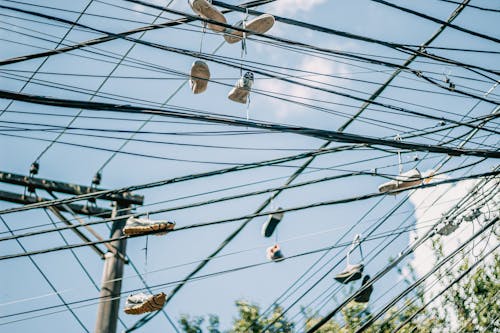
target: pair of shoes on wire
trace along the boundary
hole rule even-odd
[[[175,223],[170,221],[162,220],[158,220],[142,219],[133,217],[129,217],[126,222],[125,226],[123,229],[123,233],[128,236],[133,235],[138,235],[154,233],[156,235],[164,235],[175,228]]]
[[[368,303],[370,299],[370,297],[373,291],[373,285],[371,284],[366,287],[365,286],[368,282],[370,280],[370,276],[366,274],[363,278],[361,287],[354,299],[355,302],[362,303]]]
[[[247,22],[242,20],[233,25],[234,28],[227,28],[223,26],[211,23],[207,23],[207,27],[213,31],[219,33],[224,33],[225,41],[231,44],[239,42],[245,37],[244,32],[233,29],[236,28],[240,28],[248,30],[250,31],[245,34],[248,36],[254,33],[262,34],[271,29],[275,21],[274,16],[267,14],[263,14]],[[209,0],[189,0],[188,2],[194,12],[201,17],[222,23],[227,25],[227,21],[223,14],[214,6],[213,6]]]
[[[253,33],[264,33],[271,29],[275,21],[274,16],[267,14],[263,14],[248,21],[244,20],[240,21],[233,25],[233,28],[227,28],[217,24],[207,23],[207,27],[213,31],[219,33],[224,33],[224,38],[228,44],[232,44],[237,43]],[[207,88],[208,82],[210,79],[210,72],[207,64],[201,60],[197,60],[192,64],[190,79],[190,86],[193,93],[198,94],[204,92]],[[210,0],[188,0],[189,5],[196,14],[203,18],[227,24],[227,20],[224,16],[217,8],[212,5]],[[229,99],[235,102],[246,104],[254,81],[254,75],[250,72],[246,72],[236,83],[228,95]],[[249,32],[244,32],[234,29],[239,28],[249,30]]]
[[[346,284],[349,282],[360,279],[364,268],[363,264],[358,264],[356,265],[348,265],[346,269],[335,277],[335,280],[344,284]],[[373,286],[371,285],[364,287],[367,283],[370,278],[369,274],[363,277],[361,288],[359,293],[355,296],[354,301],[361,303],[366,303],[368,302],[373,291]]]
[[[362,277],[362,273],[364,268],[363,261],[364,258],[363,255],[361,243],[361,234],[356,234],[353,239],[352,243],[347,252],[346,257],[346,268],[340,273],[335,276],[334,279],[342,284],[346,284],[352,281],[358,280]],[[360,253],[361,262],[357,264],[351,264],[351,254],[357,247]]]
[[[272,261],[277,262],[284,260],[284,256],[278,244],[275,244],[267,249],[267,258]]]
[[[162,309],[166,299],[166,294],[162,292],[158,294],[150,295],[144,293],[140,293],[128,296],[126,302],[124,310],[125,314],[139,315],[148,312],[152,312],[157,311]]]
[[[197,60],[192,64],[189,83],[191,89],[194,94],[198,94],[203,93],[207,89],[208,83],[210,79],[210,73],[208,65],[203,61]],[[251,72],[246,72],[236,83],[228,95],[229,99],[235,102],[246,104],[254,82],[254,74]]]
[[[384,193],[400,189],[403,189],[422,184],[422,176],[419,170],[415,168],[404,173],[396,177],[396,179],[390,181],[383,184],[378,187],[379,193]]]

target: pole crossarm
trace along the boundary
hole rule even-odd
[[[0,171],[0,182],[46,190],[49,192],[57,192],[74,195],[79,195],[102,191],[103,189],[80,185],[72,184],[51,180],[26,176]],[[123,192],[121,193],[114,193],[101,196],[97,199],[112,201],[117,201],[128,204],[142,205],[144,201],[144,197],[140,195],[134,195],[128,192]],[[80,214],[89,215],[89,214],[78,212],[73,208],[71,209]],[[111,210],[104,210],[110,214],[111,214]],[[63,207],[62,210],[66,210]]]
[[[49,201],[51,200],[45,198],[19,194],[0,190],[0,201],[4,201],[14,203],[26,205],[31,204]],[[70,203],[66,205],[74,212],[80,215],[93,216],[98,216],[102,218],[110,218],[112,210],[93,206],[91,205],[88,206],[75,204]],[[58,210],[63,211],[70,213],[70,212],[62,206],[57,205]]]

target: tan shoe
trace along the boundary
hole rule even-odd
[[[254,18],[246,23],[245,29],[253,31],[253,32],[262,34],[270,30],[275,22],[274,16],[267,14],[263,14]],[[228,28],[225,32],[224,38],[226,42],[231,44],[239,42],[243,37],[243,32],[236,30]],[[243,28],[243,21],[240,21],[233,26]],[[251,33],[247,33],[247,37],[253,34]]]
[[[212,5],[209,1],[205,0],[189,0],[189,4],[194,12],[203,18],[209,19],[223,23],[227,25],[227,21],[223,14]],[[222,32],[226,30],[225,27],[209,23],[208,22],[207,27],[215,32]]]
[[[380,193],[383,193],[400,189],[403,189],[414,186],[422,184],[421,174],[418,169],[412,169],[396,177],[396,179],[390,181],[381,185],[380,185],[378,189]]]
[[[203,92],[207,89],[208,81],[210,78],[210,72],[207,64],[202,61],[198,60],[193,63],[191,68],[190,81],[189,81],[191,89],[194,94],[198,94]]]

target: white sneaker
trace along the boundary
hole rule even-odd
[[[253,85],[254,79],[254,75],[250,72],[246,72],[236,83],[235,85],[229,93],[228,98],[233,101],[244,104],[248,103],[247,102],[248,96],[250,92]]]
[[[267,14],[263,14],[259,16],[247,22],[246,21],[245,29],[250,30],[256,33],[262,34],[270,30],[274,24],[275,20],[274,16]],[[224,38],[226,42],[231,44],[239,42],[243,37],[243,32],[229,28],[225,30]],[[233,25],[234,27],[243,28],[243,21],[240,21]],[[250,32],[245,35],[249,36],[253,34]]]
[[[210,1],[204,0],[188,0],[189,4],[194,12],[203,18],[209,19],[223,23],[227,25],[227,21],[223,14],[212,5]],[[222,32],[226,30],[225,27],[209,23],[208,22],[207,27],[215,32]]]
[[[159,232],[154,235],[164,235],[169,231],[174,229],[176,223],[163,220],[156,220],[142,219],[131,217],[127,219],[125,227],[123,229],[123,233],[126,235],[133,235],[148,234],[154,231]]]
[[[422,183],[421,174],[418,169],[412,169],[396,177],[396,179],[390,181],[379,186],[378,190],[381,193],[392,191],[399,189],[403,189],[417,185],[419,185]]]
[[[189,83],[192,91],[195,95],[203,92],[207,89],[208,81],[210,78],[210,72],[207,64],[200,60],[196,60],[192,65],[191,70],[190,79]]]

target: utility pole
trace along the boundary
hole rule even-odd
[[[126,258],[126,239],[103,244],[107,249],[106,253],[96,245],[91,247],[100,258],[104,258],[104,265],[95,332],[100,333],[115,333],[117,326],[123,271]],[[51,206],[47,208],[66,225],[75,226],[62,212],[71,214],[73,218],[81,223],[83,222],[77,215],[95,216],[102,218],[119,218],[113,221],[110,238],[118,238],[123,235],[122,230],[126,221],[126,217],[134,205],[143,205],[144,196],[133,194],[129,192],[121,193],[100,195],[92,201],[93,205],[81,205],[74,203]],[[50,201],[51,199],[41,197],[36,190],[44,191],[56,198],[54,192],[72,195],[79,195],[108,190],[90,186],[72,184],[48,179],[36,178],[32,173],[28,176],[0,171],[0,183],[23,187],[29,194],[22,194],[0,190],[0,201],[4,201],[19,204],[31,204],[37,202]],[[113,201],[113,210],[97,207],[97,200]],[[85,242],[89,242],[93,240],[85,235],[81,229],[73,228],[73,232]],[[99,240],[104,239],[88,225],[84,228],[93,236]]]
[[[126,239],[121,239],[111,243],[111,245],[116,251],[115,253],[108,251],[105,255],[105,259],[101,285],[100,302],[98,306],[98,310],[96,324],[95,333],[115,333],[117,327],[118,313],[120,305],[120,297],[124,264],[124,259],[126,252]],[[114,220],[109,238],[117,238],[123,235],[122,229],[125,226],[126,218]],[[115,218],[129,213],[130,206],[119,202],[115,202],[113,210],[112,217]]]

